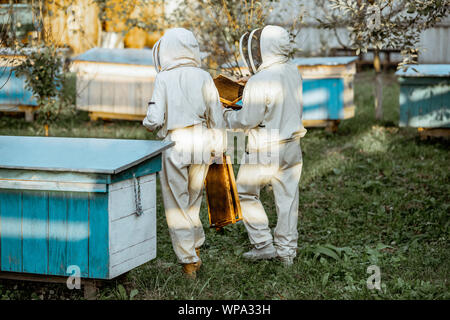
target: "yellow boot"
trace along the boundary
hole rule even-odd
[[[197,268],[197,270],[201,267],[202,263],[201,259],[200,258],[200,248],[196,248],[195,250],[197,255],[199,259],[199,260],[200,261],[196,262]]]
[[[196,279],[196,270],[197,272],[200,268],[202,264],[202,262],[200,258],[200,248],[196,248],[195,250],[197,255],[199,259],[200,260],[195,263],[191,263],[183,264],[183,272],[186,276],[187,277],[191,279]]]
[[[183,272],[187,278],[192,279],[196,279],[196,271],[198,270],[197,263],[186,263],[188,264],[183,264]]]

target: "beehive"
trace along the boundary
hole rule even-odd
[[[396,72],[400,86],[400,94],[399,98],[400,110],[400,115],[399,126],[403,127],[428,128],[450,128],[450,64],[421,64],[419,65],[409,66],[407,70],[402,69]]]
[[[161,168],[161,152],[173,144],[157,141],[105,139],[0,136],[0,273],[17,273],[50,276],[67,276],[69,266],[79,267],[81,278],[96,279],[111,279],[156,257],[156,174]]]
[[[328,126],[330,123],[335,125],[338,121],[354,117],[355,112],[353,82],[354,76],[356,72],[356,63],[357,57],[312,57],[310,58],[295,58],[292,62],[298,66],[303,79],[303,123],[305,127],[318,126]]]
[[[38,107],[36,99],[33,97],[33,93],[30,89],[26,87],[25,78],[23,77],[17,77],[14,70],[14,67],[22,63],[21,61],[25,59],[25,55],[15,53],[14,51],[7,48],[0,49],[0,86],[2,86],[0,93],[0,111],[11,112],[24,112],[27,121],[31,121],[33,118],[33,111]]]
[[[156,71],[153,65],[151,50],[147,49],[116,49],[94,48],[74,58],[71,70],[77,74],[77,108],[89,112],[92,119],[103,118],[134,120],[141,120],[146,116],[148,102],[152,95]]]

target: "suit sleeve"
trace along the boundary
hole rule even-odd
[[[214,129],[220,129],[225,128],[225,123],[223,118],[222,105],[220,101],[219,95],[217,90],[211,77],[205,82],[203,89],[203,94],[204,100],[206,104],[206,109],[207,115],[208,127]]]
[[[266,108],[266,93],[261,85],[258,84],[258,81],[252,81],[250,80],[244,88],[243,97],[243,106],[240,110],[224,109],[224,118],[228,128],[237,129],[251,129],[256,127],[263,122]]]
[[[166,92],[164,84],[157,75],[155,80],[155,84],[153,94],[151,100],[155,104],[149,104],[146,117],[144,118],[143,123],[144,126],[152,131],[160,129],[164,125],[165,117],[165,113],[167,101]]]

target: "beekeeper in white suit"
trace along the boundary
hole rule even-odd
[[[210,75],[201,69],[199,45],[192,32],[182,28],[174,28],[166,31],[164,35],[155,45],[153,49],[154,62],[158,73],[155,80],[154,90],[143,125],[150,130],[159,130],[158,136],[166,140],[175,141],[175,146],[165,151],[162,157],[162,168],[160,175],[162,194],[167,222],[174,250],[179,261],[183,266],[183,270],[189,277],[194,278],[201,263],[199,255],[199,249],[205,239],[203,228],[199,216],[204,182],[208,169],[211,153],[215,151],[213,144],[220,150],[220,140],[214,141],[215,133],[214,128],[221,128],[225,126],[222,113],[222,108],[217,90]]]
[[[302,124],[302,79],[297,67],[289,62],[290,43],[288,31],[280,27],[269,25],[263,28],[255,30],[242,36],[240,43],[241,56],[253,75],[246,84],[243,94],[243,108],[237,111],[224,108],[224,118],[229,128],[240,128],[248,131],[248,141],[246,163],[241,164],[237,179],[237,185],[242,211],[244,223],[248,232],[250,241],[254,248],[248,252],[244,253],[244,257],[250,259],[267,259],[278,257],[287,265],[291,265],[296,254],[298,235],[297,227],[298,217],[299,193],[298,186],[302,169],[302,155],[299,140],[305,135],[306,131]],[[272,237],[264,207],[259,199],[261,187],[269,183],[273,189],[278,220]]]

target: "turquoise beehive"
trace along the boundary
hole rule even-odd
[[[430,128],[450,128],[450,64],[420,64],[418,65],[409,65],[407,70],[403,69],[396,72],[400,86],[400,94],[399,98],[400,110],[400,115],[399,126],[403,127]]]
[[[75,266],[79,268],[81,277],[91,279],[111,279],[154,258],[156,253],[156,174],[161,168],[161,153],[174,143],[167,142],[140,140],[0,136],[0,271],[55,276],[68,276],[68,267]]]
[[[33,95],[33,92],[26,86],[25,77],[17,77],[15,70],[16,66],[22,63],[22,61],[31,50],[24,52],[18,53],[8,48],[0,48],[0,112],[25,112],[26,121],[31,121],[33,118],[33,112],[38,108],[37,101]]]
[[[353,83],[356,70],[356,63],[357,57],[351,56],[349,57],[310,57],[293,59],[292,62],[298,67],[303,79],[303,112],[302,117],[304,126],[328,126],[339,121],[353,117],[355,113]]]

